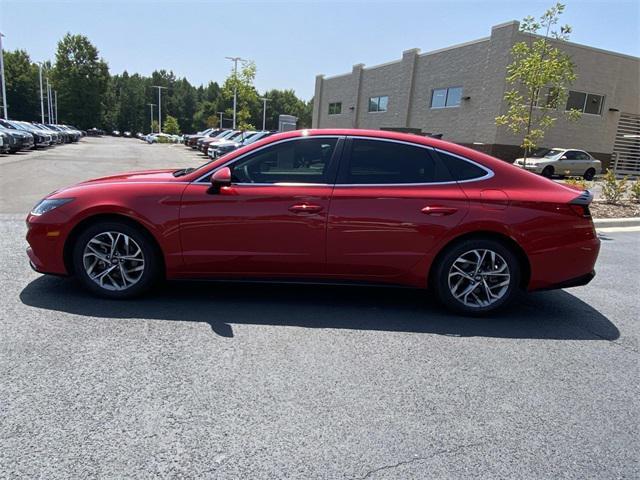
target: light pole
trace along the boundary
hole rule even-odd
[[[169,87],[157,86],[152,86],[152,88],[158,88],[158,128],[159,132],[157,133],[162,133],[161,116],[161,92],[163,89],[167,89]]]
[[[46,81],[47,96],[48,116],[48,123],[52,123],[52,118],[51,111],[52,113],[51,102],[51,93],[49,81],[47,76]]]
[[[39,70],[40,92],[41,114],[41,120],[43,124],[45,123],[44,110],[44,102],[43,91],[42,70],[42,64],[43,63],[39,62]]]
[[[263,132],[265,130],[266,120],[266,104],[269,100],[269,99],[265,97],[261,97],[263,98],[259,98],[263,101],[263,124],[262,128]]]
[[[238,61],[244,62],[245,60],[240,57],[224,57],[234,62],[234,90],[233,113],[233,125],[232,127],[235,131],[236,127],[236,121],[237,99],[237,67]]]
[[[57,91],[54,91],[54,103],[55,107],[54,114],[54,123],[57,124],[58,124],[58,112],[57,95]]]
[[[153,132],[154,134],[152,125],[153,121],[153,107],[157,105],[155,104],[150,103],[146,105],[149,105],[150,107],[150,128],[152,134]]]
[[[223,116],[224,112],[217,112],[220,116],[220,120],[219,127],[222,128],[223,128],[223,124],[222,126],[223,120]]]
[[[0,32],[0,73],[2,84],[2,94],[4,115],[4,119],[8,121],[8,116],[7,109],[8,111],[6,92],[4,65],[2,45],[2,38],[5,35]]]

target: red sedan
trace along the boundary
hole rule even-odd
[[[92,180],[56,191],[40,202],[27,217],[30,263],[37,272],[76,276],[92,292],[110,298],[126,298],[142,293],[160,279],[210,278],[227,279],[292,280],[343,283],[360,282],[430,288],[445,305],[462,313],[485,313],[502,307],[519,292],[584,285],[593,278],[599,243],[589,212],[590,195],[561,185],[471,149],[435,139],[406,134],[363,130],[305,130],[278,134],[235,151],[196,169],[135,172]]]

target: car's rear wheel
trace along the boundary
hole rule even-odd
[[[434,274],[431,279],[437,297],[448,308],[461,313],[474,315],[490,313],[503,307],[509,303],[517,292],[520,284],[520,267],[516,255],[503,243],[490,239],[470,239],[452,245],[443,254],[435,266]]]
[[[585,180],[589,181],[593,180],[594,177],[596,172],[594,168],[589,168],[583,175]]]
[[[541,175],[547,178],[551,178],[554,174],[554,167],[550,166],[547,166],[542,170]]]
[[[149,236],[140,229],[126,223],[116,222],[100,222],[90,226],[79,235],[73,249],[73,264],[75,274],[87,289],[94,293],[107,298],[129,298],[140,294],[152,287],[159,275],[158,254]]]

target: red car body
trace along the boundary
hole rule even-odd
[[[600,244],[586,206],[572,204],[581,192],[523,170],[485,154],[449,142],[401,133],[359,130],[310,130],[281,133],[237,150],[191,173],[176,177],[170,169],[129,173],[91,180],[52,193],[48,198],[71,198],[75,199],[41,216],[28,215],[28,256],[35,271],[64,275],[71,274],[70,249],[82,226],[99,218],[127,218],[149,232],[161,250],[165,276],[169,279],[214,277],[272,279],[285,278],[375,282],[427,288],[431,267],[440,252],[457,239],[477,235],[500,239],[513,248],[522,263],[524,289],[534,290],[584,284],[592,278]],[[324,185],[286,184],[229,185],[212,196],[209,182],[198,182],[203,176],[258,148],[287,139],[318,135],[345,138],[363,137],[415,144],[462,156],[487,168],[494,175],[475,181],[417,185]]]

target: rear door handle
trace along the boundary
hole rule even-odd
[[[422,213],[433,216],[444,216],[451,215],[457,212],[459,210],[453,207],[437,206],[426,206],[420,210]]]
[[[322,206],[313,204],[301,203],[303,204],[296,204],[289,207],[289,211],[298,214],[311,214],[320,212],[323,208]]]

